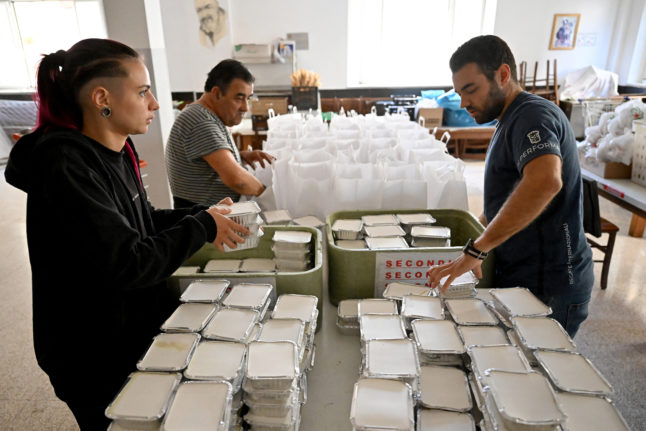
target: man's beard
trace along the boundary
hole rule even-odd
[[[499,87],[493,80],[492,82],[487,96],[487,101],[481,112],[475,116],[475,120],[478,124],[482,124],[490,122],[497,118],[498,118],[504,107],[505,103],[505,95],[501,87]]]

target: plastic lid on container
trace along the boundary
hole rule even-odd
[[[279,295],[271,317],[274,319],[287,318],[296,318],[306,323],[310,322],[316,317],[318,298],[312,295],[288,294]]]
[[[295,379],[298,375],[298,369],[297,348],[294,343],[285,341],[269,342],[254,341],[248,344],[248,357],[246,371],[247,378],[254,379]]]
[[[432,224],[436,222],[436,219],[431,215],[427,213],[412,213],[410,214],[397,214],[396,217],[399,223],[406,225],[419,225]]]
[[[284,223],[291,222],[292,218],[288,210],[284,209],[279,209],[277,210],[272,210],[263,212],[267,224]]]
[[[370,298],[360,300],[358,306],[357,311],[359,316],[367,314],[398,314],[397,305],[395,301],[388,299]]]
[[[458,331],[466,348],[478,345],[482,346],[505,345],[509,345],[509,341],[504,331],[500,327],[494,326],[458,326]]]
[[[539,363],[548,375],[554,386],[563,391],[592,395],[609,395],[613,393],[613,388],[590,361],[579,353],[573,352],[561,352],[553,351],[539,350],[533,353]]]
[[[470,414],[451,411],[420,409],[418,411],[418,431],[476,431],[475,423],[473,418]]]
[[[561,426],[564,431],[612,430],[619,431],[623,430],[627,431],[630,429],[626,422],[611,400],[604,397],[594,397],[564,392],[557,393],[557,398],[560,403],[561,408],[567,417]]]
[[[402,300],[402,297],[406,295],[429,296],[432,294],[432,289],[428,287],[410,283],[397,282],[393,282],[388,284],[385,289],[383,293],[384,298],[399,300]]]
[[[255,310],[229,308],[225,308],[217,311],[202,332],[202,334],[205,338],[244,342],[246,341],[252,329],[259,318],[259,312]]]
[[[229,420],[232,401],[232,387],[227,381],[218,382],[184,382],[178,387],[173,400],[163,421],[162,427],[164,431],[207,430],[227,430],[229,426]]]
[[[338,240],[336,241],[336,245],[341,248],[358,250],[363,249],[367,249],[367,245],[365,241],[363,239],[359,239],[357,240]]]
[[[294,224],[298,225],[303,226],[318,228],[324,225],[325,225],[325,223],[314,216],[306,216],[302,217],[296,218],[292,220]]]
[[[169,332],[197,332],[201,331],[210,319],[217,309],[216,305],[205,303],[185,303],[180,305],[162,325],[161,330]]]
[[[399,221],[394,214],[382,214],[380,215],[365,215],[361,217],[362,223],[366,226],[389,225],[398,225]]]
[[[338,219],[333,223],[332,228],[333,231],[343,231],[360,232],[363,226],[363,222],[359,219]]]
[[[338,317],[345,319],[358,319],[358,305],[361,299],[348,299],[339,301],[338,306],[337,313]]]
[[[367,376],[374,377],[397,378],[414,378],[418,376],[420,372],[420,368],[417,353],[414,342],[408,339],[400,339],[382,340],[374,339],[366,341],[366,357],[365,372]]]
[[[266,304],[273,290],[273,286],[270,284],[245,284],[244,283],[233,286],[227,296],[222,300],[222,304],[227,307],[238,308],[245,308],[257,310],[261,310]]]
[[[498,288],[489,290],[490,294],[509,316],[522,316],[531,317],[546,316],[551,314],[552,310],[535,296],[529,289],[520,287],[512,288]]]
[[[486,384],[492,394],[495,405],[503,419],[515,424],[532,425],[556,425],[562,423],[565,419],[565,415],[559,407],[555,394],[546,378],[542,374],[533,371],[525,372],[515,372],[491,370],[486,378]]]
[[[224,216],[229,217],[244,215],[247,214],[257,214],[261,212],[261,209],[255,201],[246,201],[244,202],[235,202],[231,205],[215,205],[216,208],[223,209],[229,209],[232,211]]]
[[[530,349],[542,349],[568,351],[575,351],[576,345],[563,328],[557,321],[551,318],[541,317],[513,317],[511,322],[521,343],[526,347]]]
[[[275,272],[275,263],[273,259],[261,258],[248,258],[243,260],[239,270],[242,272]]]
[[[242,370],[246,353],[246,345],[238,342],[222,341],[209,341],[203,340],[198,345],[184,373],[185,378],[196,380],[217,380],[222,379],[230,381],[239,376]]]
[[[519,348],[509,345],[500,345],[496,346],[472,346],[467,351],[471,359],[472,367],[474,373],[481,377],[489,370],[493,369],[516,372],[523,372],[530,371],[531,367],[523,353]]]
[[[180,302],[201,302],[214,303],[220,301],[226,290],[229,285],[229,280],[197,280],[190,283],[180,298]]]
[[[180,371],[186,368],[188,364],[194,349],[201,338],[199,334],[193,333],[163,333],[154,337],[153,341],[149,348],[141,360],[137,364],[137,369],[141,371]]]
[[[417,318],[421,318],[438,320],[442,320],[445,318],[444,311],[440,298],[416,295],[409,295],[411,294],[402,296],[402,301],[401,316],[412,319]]]
[[[413,226],[411,230],[411,236],[414,238],[427,238],[450,239],[451,237],[451,229],[447,227],[439,226]]]
[[[312,233],[304,231],[291,231],[293,230],[285,231],[278,230],[274,231],[273,240],[275,243],[286,242],[284,243],[302,244],[306,244],[310,242],[312,238]]]
[[[180,382],[182,376],[178,373],[134,372],[128,378],[127,382],[116,397],[107,408],[105,412],[106,417],[115,420],[154,421],[159,420],[165,413],[171,396]]]
[[[303,344],[305,325],[301,320],[293,318],[287,318],[283,319],[269,319],[262,327],[257,341],[273,342],[274,341],[289,341],[294,343],[298,346],[302,346]]]
[[[381,339],[405,339],[407,338],[402,319],[397,315],[386,315],[368,314],[360,317],[360,329],[362,340]]]
[[[180,276],[193,275],[199,273],[199,272],[201,268],[198,266],[181,266],[171,275],[174,276]]]
[[[473,298],[463,298],[459,299],[448,299],[444,301],[455,322],[459,325],[488,325],[492,326],[498,324],[498,320],[489,310],[483,301]]]
[[[465,352],[465,349],[457,331],[456,326],[453,322],[445,320],[435,320],[419,319],[411,322],[412,329],[419,349],[422,353],[439,354],[447,353],[456,354],[461,354]]]
[[[399,236],[393,237],[375,237],[377,238],[369,237],[364,240],[370,250],[391,249],[400,249],[409,248],[408,244],[403,237]]]
[[[473,406],[466,375],[463,371],[455,367],[437,366],[426,365],[421,367],[420,372],[420,396],[419,401],[424,407],[448,410],[459,412],[465,412],[470,410]]]
[[[382,429],[408,431],[414,428],[413,404],[410,386],[401,381],[375,378],[361,378],[354,384],[350,416],[351,423],[355,429]]]
[[[226,272],[237,273],[243,260],[239,259],[214,259],[209,261],[208,261],[203,270],[206,273],[216,272],[217,273],[222,272]]]
[[[375,226],[365,226],[364,231],[367,236],[372,238],[389,237],[404,236],[405,234],[404,230],[398,225],[379,225]]]

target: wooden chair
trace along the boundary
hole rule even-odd
[[[620,229],[615,224],[600,216],[597,183],[591,180],[583,179],[584,229],[586,233],[599,238],[605,233],[609,236],[605,245],[600,243],[586,235],[589,245],[593,248],[600,250],[604,255],[603,259],[593,261],[602,263],[602,270],[600,283],[601,289],[605,290],[607,287],[608,274],[617,233]]]
[[[552,101],[558,105],[559,101],[558,96],[558,85],[557,64],[557,60],[553,59],[553,67],[550,71],[550,60],[547,60],[545,74],[545,78],[538,77],[538,61],[535,62],[534,67],[534,72],[533,76],[527,77],[527,62],[522,61],[519,66],[519,83],[524,90],[540,96]]]

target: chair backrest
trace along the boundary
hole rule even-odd
[[[596,237],[601,237],[601,218],[600,213],[597,183],[596,181],[583,178],[583,221],[584,231]]]

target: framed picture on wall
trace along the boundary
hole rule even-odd
[[[574,49],[580,18],[580,14],[555,14],[554,17],[549,49],[552,50],[569,50]]]

